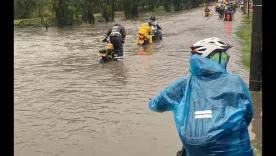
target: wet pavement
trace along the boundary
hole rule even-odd
[[[219,18],[217,14],[213,12],[213,16],[204,18],[204,7],[192,10],[175,13],[155,13],[158,22],[163,27],[163,40],[143,48],[136,46],[135,42],[140,24],[146,21],[153,14],[149,13],[142,17],[136,19],[126,20],[120,18],[116,21],[124,25],[127,33],[126,42],[124,46],[124,57],[123,61],[99,64],[98,50],[107,46],[101,41],[105,32],[115,23],[101,24],[85,27],[77,27],[61,29],[51,28],[46,33],[44,28],[15,28],[14,37],[14,146],[15,156],[36,156],[40,155],[47,156],[127,156],[156,155],[163,156],[174,155],[182,146],[176,130],[172,112],[160,114],[151,112],[148,107],[148,100],[181,76],[189,73],[189,67],[190,45],[198,40],[213,36],[221,38],[233,46],[228,52],[231,56],[228,68],[228,72],[237,72],[248,84],[249,72],[241,63],[241,40],[234,34],[241,26],[241,12],[237,11],[232,22],[225,22]],[[256,133],[251,132],[251,137]]]
[[[249,129],[252,131],[250,137],[251,135],[251,145],[255,147],[256,150],[261,151],[262,151],[262,92],[251,92],[251,96],[253,101],[254,107],[254,119],[252,120],[252,124],[251,124]]]

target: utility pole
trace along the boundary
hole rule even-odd
[[[250,0],[246,0],[249,2],[247,3],[248,9],[248,20],[249,18],[249,12],[250,8],[249,4]]]
[[[254,6],[252,22],[252,31],[251,50],[250,70],[250,74],[249,87],[250,91],[260,91],[262,88],[262,41],[263,39],[262,34],[263,36],[262,27],[262,0],[254,0],[253,2]]]
[[[245,16],[246,12],[246,8],[247,0],[244,0],[243,3],[243,13]]]

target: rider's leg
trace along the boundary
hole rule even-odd
[[[163,32],[159,31],[159,40],[162,40],[162,33]]]
[[[116,38],[117,46],[116,51],[117,49],[117,56],[121,58],[123,57],[123,48],[122,37],[121,36],[117,36]]]

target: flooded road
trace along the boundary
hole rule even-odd
[[[204,38],[216,36],[235,46],[228,51],[231,57],[228,68],[228,72],[237,72],[248,84],[249,72],[241,63],[241,40],[234,34],[241,24],[241,12],[237,11],[232,22],[223,22],[214,11],[212,17],[205,18],[203,8],[175,13],[156,13],[157,20],[163,28],[163,41],[155,43],[143,49],[135,44],[138,28],[142,22],[147,22],[151,14],[143,18],[128,20],[121,19],[117,21],[125,26],[127,34],[126,41],[124,45],[124,57],[123,61],[99,64],[98,49],[103,48],[107,45],[101,42],[105,33],[114,23],[98,24],[87,27],[78,27],[62,29],[50,28],[46,33],[44,28],[15,28],[14,37],[14,148],[16,156],[132,156],[150,156],[154,155],[165,156],[174,155],[181,147],[181,142],[178,136],[174,121],[172,112],[167,112],[162,114],[151,112],[148,107],[149,98],[155,96],[164,88],[180,77],[189,73],[189,63],[190,51],[189,46],[196,41]]]

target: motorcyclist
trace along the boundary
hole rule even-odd
[[[162,32],[159,30],[162,30],[161,26],[157,23],[156,18],[155,16],[151,16],[150,19],[150,21],[152,21],[154,25],[157,29],[158,37],[159,35],[159,40],[162,40]]]
[[[221,7],[222,5],[223,7],[222,2],[218,2],[217,1],[216,5],[215,9],[216,7],[216,12],[220,12],[219,11]]]
[[[150,20],[153,21],[154,26],[156,26],[158,30],[162,30],[161,26],[157,23],[155,16],[151,16]]]
[[[208,12],[209,14],[210,10],[208,7],[208,6],[205,7],[205,12]]]
[[[207,5],[204,10],[206,12],[207,12],[208,15],[211,15],[211,11],[208,7]],[[205,14],[205,16],[206,16],[206,15]]]
[[[229,12],[229,14],[230,12],[232,16],[233,12],[232,9],[230,5],[227,5],[225,9],[225,13]]]
[[[149,34],[152,33],[152,28],[150,27],[154,24],[153,21],[149,21],[148,23],[143,23],[140,27],[139,34],[144,35],[148,40],[151,45],[152,42],[152,36]],[[138,40],[137,38],[137,42],[138,44]]]
[[[235,13],[235,9],[236,9],[233,3],[231,1],[229,5],[232,12],[233,13]]]
[[[159,95],[150,100],[149,107],[152,111],[158,112],[173,111],[176,125],[180,138],[187,152],[187,156],[207,156],[214,155],[249,156],[254,156],[253,149],[250,144],[250,139],[248,129],[253,116],[253,110],[252,101],[248,87],[241,77],[235,74],[228,74],[227,69],[227,64],[229,60],[229,56],[226,52],[231,46],[221,46],[210,43],[205,45],[194,47],[192,51],[192,55],[190,59],[190,70],[191,74],[185,76],[179,79],[165,89],[161,91]]]
[[[222,18],[224,15],[225,8],[222,4],[219,8],[219,11],[218,12],[221,16]]]
[[[113,27],[109,29],[109,30],[105,36],[105,40],[104,38],[103,41],[107,41],[108,37],[110,38],[110,42],[113,44],[115,52],[114,58],[120,60],[118,59],[123,59],[123,44],[125,41],[124,42],[126,35],[126,34],[124,26],[120,25],[121,24],[116,23]]]
[[[244,5],[242,1],[240,5],[241,10],[243,10]]]

